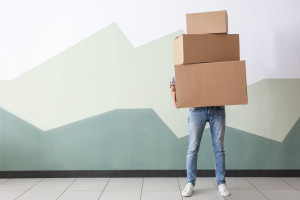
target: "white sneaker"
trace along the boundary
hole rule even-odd
[[[188,197],[192,196],[193,190],[194,187],[192,183],[187,183],[184,190],[182,192],[182,196],[184,197]]]
[[[232,196],[231,195],[231,194],[226,185],[227,184],[220,184],[218,187],[219,193],[220,191],[221,196],[226,197]]]

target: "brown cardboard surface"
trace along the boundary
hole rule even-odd
[[[248,104],[247,93],[246,72],[245,65],[245,61],[231,61],[229,62],[223,62],[207,63],[183,65],[176,65],[175,68],[176,90],[177,105],[179,108],[190,107],[219,106],[224,105]]]
[[[207,62],[214,62],[231,61],[240,60],[239,45],[239,34],[184,34],[174,39],[173,43],[174,57],[174,64],[176,65],[183,64],[187,64]]]
[[[226,11],[216,11],[214,12],[210,12],[194,13],[188,14],[186,15],[187,29],[187,34],[195,34],[216,33],[227,33],[228,31],[228,16]]]

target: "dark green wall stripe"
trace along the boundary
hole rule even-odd
[[[178,139],[152,109],[140,109],[116,110],[99,115],[54,129],[44,132],[0,108],[0,171],[13,171],[88,170],[185,170],[185,159],[188,140],[188,136]],[[227,169],[244,170],[275,170],[292,169],[296,170],[300,168],[299,142],[300,138],[300,121],[299,119],[286,138],[282,143],[261,137],[228,127],[226,129],[225,144]],[[209,130],[206,130],[202,140],[198,157],[198,169],[214,169],[214,163],[213,152]]]

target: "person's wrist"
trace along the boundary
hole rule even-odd
[[[174,85],[171,86],[171,91],[174,92],[176,92],[176,89]]]

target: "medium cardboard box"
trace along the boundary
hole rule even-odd
[[[239,45],[239,34],[184,34],[174,39],[173,43],[174,55],[174,64],[176,65],[183,64],[187,64],[207,62],[214,62],[231,61],[240,60]]]
[[[223,62],[207,63],[183,65],[176,65],[175,68],[176,92],[177,105],[179,108],[190,107],[199,107],[212,106],[229,105],[246,104],[248,103],[247,94],[246,72],[245,65],[245,61],[231,61],[229,62]]]
[[[216,33],[227,33],[228,31],[228,16],[226,11],[216,11],[214,12],[210,12],[194,13],[188,14],[186,15],[187,29],[187,34],[195,34]]]

